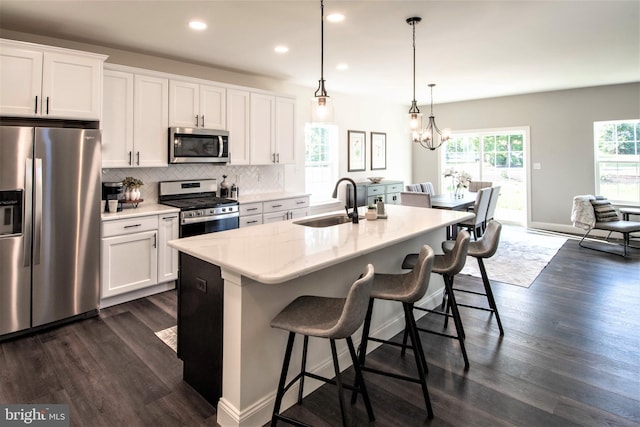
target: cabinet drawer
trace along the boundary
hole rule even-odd
[[[102,223],[102,237],[107,237],[153,230],[158,230],[158,219],[157,215],[151,216],[134,218],[119,220],[107,221]]]
[[[283,199],[275,200],[268,202],[263,202],[263,213],[277,212],[282,211],[288,210],[309,207],[309,197],[298,197],[300,198]]]
[[[367,196],[377,195],[386,193],[385,192],[385,186],[383,185],[378,185],[374,186],[368,186],[367,189]]]
[[[259,203],[240,204],[239,209],[239,213],[241,217],[244,216],[260,214],[263,212],[263,203],[257,202]]]
[[[263,223],[263,219],[261,214],[256,214],[258,215],[241,216],[239,220],[239,225],[241,228],[250,226],[259,225]]]
[[[402,184],[398,183],[399,184],[391,184],[386,186],[386,193],[398,193],[403,191],[402,188],[403,187]]]

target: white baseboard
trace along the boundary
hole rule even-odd
[[[101,299],[99,306],[102,309],[127,302],[171,290],[176,288],[176,281],[170,281],[134,291],[123,294]]]

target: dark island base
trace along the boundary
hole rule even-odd
[[[179,263],[178,300],[177,324],[178,328],[178,357],[183,360],[183,379],[204,397],[207,401],[216,406],[222,393],[222,373],[223,295],[224,284],[219,267],[205,262],[186,254],[180,253]]]

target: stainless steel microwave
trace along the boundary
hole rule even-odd
[[[229,160],[229,132],[224,130],[217,130],[198,128],[169,127],[169,163],[227,163]]]

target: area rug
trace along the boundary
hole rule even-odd
[[[528,288],[568,239],[562,237],[529,231],[522,227],[504,225],[502,230],[498,249],[494,257],[483,260],[490,280]],[[481,277],[477,260],[469,256],[461,274],[470,275],[476,277]]]
[[[156,332],[155,331],[155,335],[174,351],[177,351],[177,326],[175,326]]]

